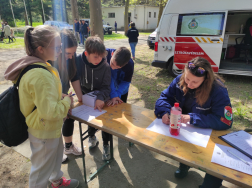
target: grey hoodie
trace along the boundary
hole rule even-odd
[[[94,68],[89,67],[83,60],[84,52],[76,57],[76,62],[77,74],[80,80],[82,92],[85,94],[92,91],[97,90],[99,91],[96,98],[105,102],[109,99],[110,91],[111,75],[111,71],[110,67],[105,58],[103,60],[98,67]]]

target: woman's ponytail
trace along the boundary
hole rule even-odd
[[[30,56],[34,55],[35,51],[35,49],[33,45],[32,44],[33,40],[32,42],[32,31],[35,29],[32,27],[30,28],[28,28],[25,32],[24,40],[25,42],[25,49],[28,56]]]

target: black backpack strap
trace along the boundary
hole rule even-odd
[[[47,68],[41,65],[33,64],[31,65],[30,65],[23,69],[20,75],[19,76],[18,80],[17,81],[14,85],[16,87],[18,87],[21,79],[24,74],[30,70],[36,68],[41,68],[46,70],[50,72]],[[32,112],[37,108],[36,105],[32,111]]]
[[[15,85],[15,87],[19,86],[20,81],[23,75],[30,70],[36,68],[42,68],[50,72],[47,68],[41,65],[33,64],[31,65],[30,65],[23,69],[20,75],[19,76],[18,80],[17,81],[14,85]]]

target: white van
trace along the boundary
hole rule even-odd
[[[157,35],[155,43],[154,61],[152,62],[152,66],[168,69],[172,76],[176,76],[181,73],[186,63],[195,57],[200,56],[208,60],[211,64],[214,72],[225,74],[252,76],[252,19],[252,0],[169,0],[163,12],[157,31]]]

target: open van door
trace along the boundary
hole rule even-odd
[[[222,11],[220,12],[193,13],[187,14],[179,14],[177,27],[175,48],[174,57],[173,69],[183,69],[186,63],[194,58],[199,56],[207,59],[210,63],[214,72],[218,72],[221,56],[226,23],[227,11]]]

